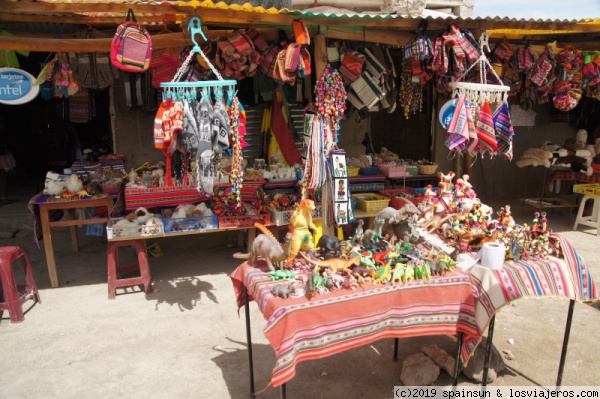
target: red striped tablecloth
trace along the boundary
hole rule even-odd
[[[239,306],[243,306],[243,286],[249,287],[249,294],[257,303],[267,322],[263,332],[274,349],[277,358],[271,382],[272,386],[279,386],[294,377],[296,364],[301,361],[325,357],[384,338],[403,338],[428,335],[455,335],[459,332],[463,332],[474,341],[481,334],[475,322],[475,300],[469,273],[456,272],[428,281],[422,281],[393,285],[367,285],[366,290],[359,288],[354,291],[347,289],[335,290],[323,295],[318,295],[309,301],[306,297],[283,299],[274,297],[270,291],[278,282],[274,282],[264,272],[266,267],[253,268],[246,261],[234,271],[231,275]]]
[[[561,243],[564,257],[523,261],[507,261],[502,270],[492,270],[476,265],[467,272],[457,271],[431,280],[392,285],[367,285],[366,290],[358,289],[354,291],[347,289],[336,290],[324,295],[318,295],[309,301],[306,297],[283,299],[274,297],[270,291],[278,282],[271,281],[264,263],[255,268],[244,262],[231,275],[238,305],[243,307],[243,287],[247,287],[251,299],[255,300],[267,322],[263,332],[275,350],[276,360],[271,385],[278,386],[292,379],[297,362],[325,357],[384,338],[404,338],[429,335],[456,335],[458,331],[465,334],[461,359],[466,363],[474,351],[492,315],[513,300],[525,297],[562,297],[586,302],[598,300],[598,291],[586,265],[568,241],[559,235],[554,235]]]

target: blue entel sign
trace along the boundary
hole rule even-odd
[[[23,70],[9,67],[0,68],[0,103],[15,105],[26,103],[34,99],[39,94],[39,86],[35,86],[34,83],[36,79],[29,73]]]

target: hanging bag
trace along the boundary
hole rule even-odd
[[[111,44],[111,62],[115,67],[128,72],[144,72],[149,68],[152,55],[152,41],[151,37],[147,31],[142,25],[138,24],[132,9],[129,9],[127,16],[126,21],[118,27]]]

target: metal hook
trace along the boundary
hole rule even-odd
[[[188,25],[188,29],[191,33],[191,39],[194,44],[193,51],[198,52],[200,51],[200,47],[196,41],[194,36],[198,33],[202,36],[205,41],[208,41],[205,35],[201,29],[201,21],[199,17],[192,17]]]
[[[481,35],[479,40],[479,44],[482,51],[483,53],[484,47],[487,47],[487,50],[489,54],[491,51],[489,44],[489,35],[486,30]]]

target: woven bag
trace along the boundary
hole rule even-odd
[[[152,41],[151,37],[147,31],[142,25],[138,24],[132,9],[129,9],[127,16],[126,21],[119,26],[113,38],[111,45],[111,52],[110,54],[111,62],[115,67],[128,72],[144,72],[149,68],[152,55]]]

